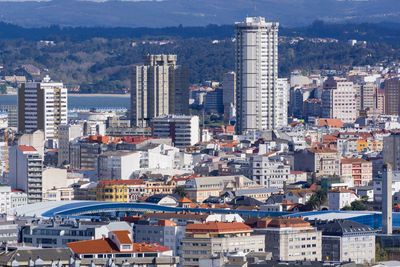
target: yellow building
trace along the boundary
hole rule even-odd
[[[136,201],[139,196],[145,194],[144,184],[143,180],[139,179],[132,180],[103,180],[99,182],[96,188],[96,201],[105,201],[126,202],[132,202]]]

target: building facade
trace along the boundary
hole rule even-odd
[[[58,136],[58,129],[59,125],[68,123],[67,114],[67,90],[61,82],[52,82],[47,75],[43,80],[44,81],[38,83],[34,82],[22,83],[18,93],[18,132],[31,133],[39,129],[44,131],[45,137],[47,139],[56,139]]]
[[[152,133],[153,137],[158,138],[171,138],[173,143],[175,147],[182,148],[188,146],[192,146],[200,141],[199,118],[198,116],[190,116],[168,115],[165,115],[152,119],[151,126],[152,124]]]
[[[266,22],[264,17],[249,17],[243,22],[239,22],[235,24],[236,34],[236,63],[237,85],[237,132],[242,133],[249,131],[273,129],[277,127],[276,115],[275,115],[277,107],[276,95],[278,74],[278,31],[279,23],[273,22]]]
[[[152,118],[168,114],[174,114],[185,115],[189,114],[189,93],[188,89],[189,85],[189,76],[188,69],[184,67],[176,65],[177,55],[148,55],[144,57],[144,65],[134,67],[132,72],[131,81],[131,122],[133,126],[146,127]]]
[[[230,115],[231,105],[235,107],[236,105],[236,73],[234,72],[228,72],[223,75],[223,81],[222,85],[223,93],[224,118],[224,122],[229,122],[230,118]]]
[[[10,184],[12,189],[16,189],[24,191],[27,195],[28,203],[42,202],[42,170],[43,160],[41,156],[35,148],[31,146],[14,146],[10,148],[9,156],[9,170],[10,168],[9,178]]]
[[[285,184],[289,182],[290,174],[290,166],[285,164],[280,161],[276,161],[272,160],[265,156],[255,156],[250,158],[250,171],[249,176],[251,179],[259,184],[269,188],[274,188],[283,189]]]
[[[199,259],[208,259],[216,257],[225,256],[231,252],[264,252],[265,242],[265,237],[262,235],[252,235],[253,230],[248,226],[243,223],[235,222],[207,222],[200,224],[188,224],[186,227],[186,235],[182,242],[182,261],[183,259],[182,266],[199,266]]]
[[[400,79],[399,77],[396,77],[385,80],[384,98],[385,114],[392,115],[400,115]]]
[[[353,82],[350,82],[343,78],[334,77],[330,77],[325,81],[323,85],[322,100],[322,118],[330,118],[339,119],[346,123],[352,123],[356,120],[357,116],[356,103],[356,91],[353,85]]]
[[[301,218],[268,218],[263,220],[258,221],[256,228],[254,228],[255,233],[264,235],[265,241],[265,251],[271,251],[273,260],[288,261],[301,261],[306,260],[319,261],[322,259],[321,250],[321,244],[322,238],[321,231],[319,231],[315,228],[311,226],[309,222],[305,221]]]
[[[344,179],[348,178],[352,181],[352,185],[357,186],[365,186],[370,185],[368,184],[372,182],[372,162],[369,162],[363,159],[353,158],[349,159],[342,159],[340,164],[341,168],[341,175]]]
[[[316,221],[312,224],[320,231],[322,231],[322,258],[331,261],[338,261],[340,262],[353,261],[357,264],[364,264],[373,263],[375,260],[375,230],[367,226],[354,221],[346,220],[334,220],[330,221]]]

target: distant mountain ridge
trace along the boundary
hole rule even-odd
[[[306,25],[317,19],[335,23],[352,22],[358,23],[363,22],[377,23],[382,21],[395,22],[400,22],[400,0],[263,0],[126,0],[122,1],[116,0],[58,0],[36,1],[12,0],[0,0],[0,21],[11,23],[27,27],[39,27],[52,25],[73,26],[102,26],[113,27],[117,26],[132,27],[158,27],[177,26],[181,24],[185,26],[204,26],[210,24],[232,24],[236,21],[241,21],[246,16],[260,15],[265,17],[269,20],[278,21],[284,25],[292,27]]]

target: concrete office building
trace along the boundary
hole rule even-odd
[[[131,81],[131,121],[133,126],[144,127],[148,126],[149,122],[152,118],[167,114],[174,114],[185,115],[189,114],[189,76],[188,69],[182,66],[176,65],[177,55],[148,55],[144,57],[144,65],[134,67],[132,72]]]
[[[56,139],[58,136],[58,126],[61,124],[68,124],[67,115],[67,90],[61,82],[55,82],[51,81],[49,76],[47,76],[40,82],[34,82],[22,83],[18,93],[18,132],[31,133],[39,129],[44,131],[45,137],[47,139]]]
[[[279,23],[273,22],[266,22],[264,17],[247,17],[244,22],[239,22],[235,24],[236,34],[236,63],[237,85],[237,132],[240,133],[257,130],[262,131],[277,128],[276,114],[277,108],[277,97],[278,61],[278,29]]]
[[[223,75],[222,90],[223,88],[223,96],[224,116],[224,120],[225,122],[229,122],[230,118],[230,113],[231,105],[236,106],[236,73],[234,72],[228,72]]]
[[[324,221],[318,220],[313,222],[313,226],[322,232],[322,258],[325,260],[342,262],[353,261],[357,264],[373,263],[375,259],[375,230],[370,227],[354,221],[346,220],[342,220]]]
[[[223,88],[217,88],[213,91],[211,91],[206,94],[204,101],[204,108],[207,113],[213,113],[215,112],[221,114],[224,112],[223,95]]]
[[[152,119],[151,123],[152,129],[152,133],[153,137],[158,138],[171,138],[174,145],[176,147],[182,148],[188,146],[192,146],[200,141],[199,120],[199,116],[190,116],[168,115],[164,115]]]
[[[396,77],[385,80],[384,98],[385,114],[392,115],[400,115],[400,79],[399,77]]]
[[[342,120],[345,123],[354,123],[357,117],[356,102],[356,91],[353,85],[353,82],[349,82],[344,78],[333,77],[329,77],[323,84],[322,101],[322,118],[333,118]]]
[[[188,224],[186,227],[186,236],[182,240],[182,266],[199,266],[199,259],[207,259],[224,256],[231,252],[242,253],[253,252],[264,252],[265,244],[265,239],[264,235],[252,235],[253,231],[250,227],[243,223],[235,222],[208,222],[200,224]]]
[[[12,189],[18,189],[24,191],[27,195],[29,204],[42,201],[42,163],[43,161],[41,156],[35,148],[31,146],[12,146],[9,151],[9,179]]]
[[[83,135],[83,129],[81,125],[71,125],[67,124],[65,125],[60,125],[59,127],[58,144],[58,166],[63,166],[61,165],[69,164],[70,160],[70,154],[69,150],[70,150],[69,144],[70,146],[70,141]]]

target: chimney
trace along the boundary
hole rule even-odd
[[[385,163],[383,167],[383,173],[382,180],[383,178],[382,197],[382,233],[387,235],[391,235],[392,233],[392,169],[390,164],[386,163]]]

